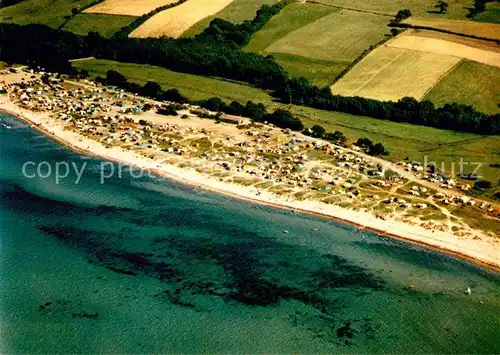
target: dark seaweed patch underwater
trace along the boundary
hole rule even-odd
[[[0,197],[2,279],[2,336],[0,351],[11,353],[26,352],[63,353],[214,352],[239,353],[257,352],[424,353],[498,353],[500,349],[500,278],[497,274],[445,255],[364,232],[363,236],[354,228],[318,218],[251,204],[159,179],[116,178],[103,185],[99,183],[99,161],[67,151],[6,115],[0,117],[14,127],[1,130]],[[45,179],[26,179],[19,173],[25,160],[39,161],[65,160],[90,165],[78,186],[69,179],[61,184]],[[467,297],[462,290],[472,286],[473,294]]]

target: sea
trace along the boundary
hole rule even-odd
[[[500,274],[467,261],[316,216],[255,204],[184,185],[70,151],[10,115],[0,115],[0,353],[381,353],[500,353]]]

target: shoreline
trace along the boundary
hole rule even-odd
[[[252,189],[225,182],[221,183],[210,177],[205,177],[199,173],[190,172],[170,164],[163,164],[162,168],[150,166],[149,159],[145,157],[127,160],[108,153],[117,148],[106,149],[98,142],[74,133],[75,138],[80,137],[79,142],[89,143],[91,141],[105,149],[104,153],[90,147],[85,148],[75,144],[54,132],[39,122],[25,114],[18,107],[11,103],[10,108],[0,107],[0,113],[5,113],[27,124],[32,128],[48,137],[59,144],[80,154],[135,167],[147,170],[158,176],[163,177],[182,184],[253,203],[270,207],[294,211],[332,220],[336,222],[348,225],[386,237],[410,243],[465,260],[493,271],[500,272],[500,259],[494,252],[492,256],[471,249],[467,242],[472,240],[459,239],[445,232],[427,230],[421,227],[408,225],[400,221],[378,219],[368,212],[358,212],[336,206],[332,206],[328,212],[321,212],[314,210],[314,206],[302,206],[320,203],[316,201],[276,201],[264,195],[260,198],[252,197],[250,193]],[[204,178],[204,182],[195,181],[195,177],[191,179],[181,176],[190,174]],[[164,169],[177,170],[177,174]],[[396,232],[389,231],[391,226]],[[28,112],[33,116],[38,113]],[[365,219],[365,224],[358,222]],[[158,165],[154,160],[151,164]],[[382,229],[383,224],[388,229]],[[245,188],[249,193],[244,193]],[[400,232],[396,233],[399,226]],[[455,244],[450,242],[455,240]]]

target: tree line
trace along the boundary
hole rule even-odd
[[[480,112],[470,106],[453,103],[437,108],[429,101],[419,102],[412,98],[404,98],[396,102],[375,100],[358,97],[348,97],[332,94],[330,88],[314,86],[306,78],[290,78],[288,74],[271,55],[266,56],[242,51],[240,47],[259,29],[285,5],[281,3],[271,6],[263,6],[252,21],[247,21],[239,25],[234,25],[219,19],[213,20],[208,28],[202,33],[192,38],[173,39],[169,38],[117,38],[105,39],[95,32],[91,32],[86,36],[79,36],[72,33],[53,29],[42,25],[28,25],[0,24],[0,56],[4,61],[43,66],[48,70],[62,72],[73,72],[68,59],[92,56],[98,58],[126,62],[155,65],[180,72],[225,78],[249,83],[254,86],[269,91],[282,102],[313,107],[318,109],[336,111],[399,122],[405,122],[432,127],[485,134],[500,134],[500,114],[488,115]],[[409,14],[402,11],[400,18]]]

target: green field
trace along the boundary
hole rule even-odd
[[[331,7],[327,7],[315,4],[303,3],[292,3],[294,4],[287,5],[279,14],[275,16],[258,32],[254,35],[250,43],[245,47],[245,51],[258,52],[262,52],[274,42],[280,39],[291,32],[296,30],[338,10]]]
[[[80,9],[92,3],[94,0],[79,0],[75,1],[61,0],[25,0],[15,5],[0,9],[0,22],[6,22],[20,24],[32,24],[34,23],[47,25],[56,28],[62,25],[66,21],[65,16],[71,16],[72,12],[72,8],[76,8]]]
[[[110,15],[100,14],[78,14],[69,21],[62,29],[81,35],[87,35],[89,31],[95,31],[100,33],[104,37],[109,38],[123,27],[131,23],[136,18],[131,16]]]
[[[500,9],[492,9],[484,12],[478,15],[473,18],[474,21],[491,23],[500,24]]]
[[[310,80],[312,84],[323,87],[331,85],[336,76],[342,72],[349,64],[349,62],[335,61],[331,61],[307,58],[289,54],[277,53],[268,53],[274,56],[281,66],[293,77],[304,77]]]
[[[263,5],[276,3],[279,0],[234,0],[231,4],[219,12],[200,21],[183,33],[182,37],[189,37],[201,33],[209,24],[214,18],[221,18],[233,23],[240,23],[246,20],[250,20],[254,18],[258,9]]]
[[[100,76],[105,77],[108,70],[114,70],[118,71],[127,77],[129,81],[141,84],[145,84],[148,80],[155,81],[161,85],[163,89],[176,88],[190,100],[199,100],[206,99],[217,96],[228,101],[236,100],[245,103],[249,100],[263,103],[267,105],[271,103],[272,98],[263,91],[244,84],[188,74],[175,72],[162,68],[153,66],[118,62],[103,60],[91,60],[72,63],[78,69],[86,69],[92,77]]]
[[[267,47],[266,51],[276,53],[285,53],[318,59],[329,60],[352,61],[371,45],[373,45],[381,41],[389,31],[387,25],[389,21],[389,17],[344,10],[340,11],[336,11],[290,33]]]
[[[447,103],[456,102],[462,104],[471,105],[484,112],[489,113],[496,113],[500,112],[499,103],[500,105],[500,68],[490,66],[466,60],[463,60],[455,69],[441,80],[424,98],[434,102],[437,106],[441,106]]]

